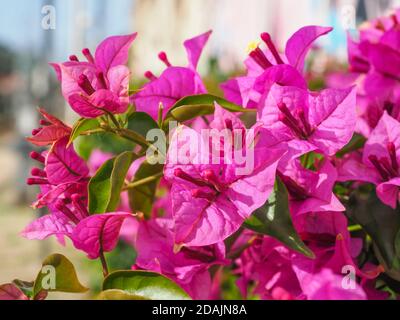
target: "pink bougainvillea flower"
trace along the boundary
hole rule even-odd
[[[126,218],[132,217],[131,213],[121,212],[115,212],[89,216],[87,209],[87,202],[81,195],[74,193],[69,199],[65,193],[63,197],[57,200],[52,204],[48,204],[51,213],[37,219],[31,223],[22,231],[22,235],[28,239],[36,239],[41,240],[53,235],[55,235],[61,244],[65,243],[64,237],[67,236],[72,240],[75,247],[86,252],[89,258],[94,259],[99,256],[100,249],[105,252],[112,251],[117,242],[121,226]]]
[[[296,160],[297,161],[292,161],[283,169],[279,169],[278,175],[285,184],[288,190],[290,197],[290,210],[293,216],[309,212],[322,211],[345,211],[344,207],[333,193],[333,187],[337,178],[337,174],[336,170],[329,160],[325,160],[319,167],[317,171],[306,169],[301,166],[300,161]]]
[[[173,230],[174,224],[172,219],[159,218],[146,221],[141,221],[139,228],[136,243],[137,256],[135,268],[137,268],[159,272],[174,280],[195,299],[209,299],[211,291],[211,278],[208,269],[214,265],[223,265],[227,263],[225,256],[225,247],[223,242],[201,247],[184,247],[177,253],[174,252],[174,241]]]
[[[363,290],[360,282],[354,283],[347,289],[342,286],[344,275],[341,270],[345,266],[351,266],[361,279],[375,279],[381,271],[381,267],[374,266],[367,272],[360,271],[354,261],[361,249],[360,241],[351,238],[347,229],[347,220],[343,213],[337,212],[317,212],[300,215],[294,218],[296,228],[303,240],[316,256],[313,260],[287,248],[272,238],[268,237],[259,238],[246,249],[237,261],[238,268],[236,272],[240,275],[239,282],[242,286],[242,290],[246,292],[251,281],[255,281],[254,293],[265,299],[283,299],[287,300],[300,299],[318,300],[325,299],[366,299],[366,294]]]
[[[307,296],[309,300],[367,300],[367,295],[359,284],[355,284],[353,288],[344,288],[343,283],[343,275],[334,274],[330,269],[323,269],[319,273],[311,275],[307,278],[301,280],[308,283],[304,287],[303,293]]]
[[[335,72],[330,74],[326,78],[326,86],[330,88],[341,89],[345,89],[353,86],[357,86],[357,98],[356,111],[357,119],[355,131],[365,137],[369,136],[371,131],[376,125],[383,113],[384,109],[390,109],[395,106],[386,102],[386,103],[377,99],[370,99],[365,92],[363,85],[363,81],[364,77],[355,72]]]
[[[198,62],[200,58],[202,52],[204,48],[207,43],[212,31],[210,30],[193,38],[185,40],[184,42],[184,46],[187,54],[188,62],[188,67],[193,70],[197,69]]]
[[[271,40],[271,36],[267,33],[261,33],[261,39],[266,45],[267,49],[262,49],[257,45],[250,51],[249,56],[245,61],[247,71],[247,75],[229,80],[223,84],[221,86],[227,99],[237,104],[252,108],[256,107],[262,95],[267,93],[272,84],[277,83],[282,85],[295,86],[305,89],[307,88],[306,82],[302,75],[305,58],[314,41],[320,37],[330,32],[333,28],[316,26],[306,26],[295,32],[286,44],[285,54],[280,54]]]
[[[65,137],[55,143],[48,152],[45,161],[45,172],[48,180],[51,184],[56,185],[63,183],[76,182],[87,176],[89,172],[88,168],[84,160],[77,155],[72,144],[68,146],[68,138]]]
[[[87,47],[82,52],[88,62],[82,62],[74,55],[70,57],[70,61],[59,64],[52,64],[61,83],[62,94],[74,110],[81,116],[87,118],[94,118],[107,112],[116,113],[124,113],[129,103],[128,89],[129,83],[130,71],[125,65],[128,59],[128,51],[131,44],[135,38],[136,34],[121,36],[113,36],[106,39],[97,47],[94,58]]]
[[[47,206],[50,212],[46,215],[37,219],[32,222],[22,231],[22,235],[26,238],[31,240],[36,239],[41,240],[54,235],[62,245],[65,243],[64,236],[71,237],[74,227],[83,219],[89,215],[87,208],[87,184],[83,183],[70,183],[54,187],[50,185],[41,185],[41,189],[42,193],[34,204],[35,207],[40,207]]]
[[[38,110],[41,115],[44,118],[40,120],[41,127],[36,129],[32,129],[32,137],[28,137],[27,140],[31,143],[38,146],[44,146],[52,144],[65,137],[70,135],[72,129],[70,127],[54,116],[48,113],[44,109],[40,108]]]
[[[111,213],[98,214],[87,217],[79,222],[73,231],[71,237],[75,247],[87,253],[87,254],[90,259],[97,259],[102,252],[108,252],[113,250],[117,243],[121,226],[125,219],[132,216],[131,213],[123,212],[113,212]]]
[[[238,130],[243,131],[246,129],[243,123],[237,115],[222,108],[219,104],[215,102],[214,105],[214,112],[212,120],[209,125],[209,128],[213,129],[222,130],[226,129],[231,130]]]
[[[331,212],[329,213],[312,213],[300,216],[299,218],[294,220],[296,227],[304,241],[316,255],[316,260],[311,260],[301,255],[297,254],[292,258],[293,269],[296,274],[303,292],[311,299],[341,299],[366,299],[367,297],[360,284],[366,280],[374,280],[382,271],[382,266],[374,266],[369,269],[364,271],[359,269],[355,261],[361,250],[362,246],[361,240],[356,238],[351,238],[347,228],[347,220],[343,214],[338,212]],[[349,271],[355,273],[352,279],[344,278]],[[355,274],[361,279],[361,283],[356,281]],[[331,280],[330,284],[326,281],[326,277]],[[343,286],[347,279],[346,287]],[[328,291],[324,293],[325,288]]]
[[[86,210],[79,209],[78,211],[70,208],[73,204],[72,197],[75,197],[76,201],[80,203],[86,203],[87,195],[88,169],[83,159],[78,156],[74,150],[73,145],[67,147],[68,141],[68,137],[64,137],[54,143],[49,151],[42,154],[35,152],[31,152],[31,157],[40,163],[44,165],[44,170],[36,167],[31,170],[32,177],[27,179],[27,185],[39,185],[41,189],[38,199],[34,202],[33,207],[38,208],[48,206],[55,216],[48,218],[42,218],[27,227],[26,231],[30,233],[29,238],[36,236],[40,238],[46,237],[53,234],[60,235],[70,230],[66,222],[71,221],[76,223],[79,219],[78,217],[87,214]]]
[[[171,190],[175,237],[174,239],[177,246],[202,246],[220,242],[235,232],[252,212],[264,204],[273,188],[276,168],[281,157],[286,151],[286,145],[271,147],[261,143],[247,143],[240,149],[232,148],[232,144],[228,145],[228,149],[224,148],[227,152],[221,157],[221,149],[217,147],[218,141],[211,143],[210,139],[187,127],[183,126],[177,128],[172,138],[164,171],[165,177],[172,185]],[[245,163],[239,163],[235,155],[231,157],[232,162],[224,160],[230,152],[234,155],[239,152],[247,158],[253,155],[253,162],[248,170],[239,173],[238,169],[244,169]],[[265,142],[271,140],[267,132],[261,128],[258,133],[258,140]],[[233,126],[231,120],[227,119],[228,128]],[[202,151],[211,150],[207,154]],[[187,153],[189,147],[192,152]],[[193,149],[194,144],[198,145]]]
[[[45,165],[44,170],[37,168],[32,169],[33,177],[28,179],[28,184],[39,184],[41,188],[41,193],[33,206],[38,207],[48,206],[50,213],[34,221],[25,228],[21,235],[29,239],[43,239],[53,235],[64,245],[64,236],[71,238],[76,248],[84,250],[91,259],[98,258],[100,245],[104,252],[112,250],[116,243],[122,223],[131,213],[115,212],[90,216],[87,207],[87,186],[89,170],[84,162],[75,152],[72,145],[67,147],[68,138],[63,138],[55,143],[45,156],[37,153],[32,153],[32,157]]]
[[[63,215],[56,212],[55,210],[54,214],[49,214],[39,218],[30,223],[21,233],[24,237],[30,240],[42,240],[55,234],[62,243],[64,236],[71,236],[74,226],[72,222],[68,218]]]
[[[87,185],[89,177],[88,175],[89,171],[84,161],[78,156],[74,150],[73,145],[67,147],[68,137],[64,137],[53,144],[50,150],[41,154],[36,152],[31,152],[31,157],[35,160],[44,165],[44,170],[36,167],[31,170],[32,177],[28,178],[27,185],[39,185],[41,191],[33,205],[34,208],[40,208],[46,206],[50,209],[50,214],[42,217],[31,223],[23,232],[24,236],[30,239],[43,239],[51,235],[56,235],[61,243],[65,235],[69,236],[73,226],[88,215],[87,208]]]
[[[34,167],[31,171],[32,177],[27,179],[27,185],[37,185],[41,186],[41,193],[33,206],[38,208],[52,203],[67,193],[80,193],[85,190],[88,179],[89,170],[84,161],[76,153],[72,144],[68,146],[68,137],[64,137],[53,144],[50,150],[41,154],[34,151],[30,153],[31,158],[43,165],[44,169]]]
[[[234,272],[239,275],[237,282],[243,296],[246,297],[250,293],[259,295],[261,299],[272,300],[291,300],[303,298],[302,292],[298,281],[291,265],[291,251],[277,242],[276,240],[266,237],[262,238],[258,236],[234,263],[238,266]],[[255,283],[254,289],[250,290],[250,284]]]
[[[397,206],[399,195],[400,177],[399,173],[400,153],[400,123],[385,112],[375,129],[373,130],[364,147],[362,159],[359,155],[355,154],[346,157],[339,166],[339,181],[352,180],[368,182],[377,185],[376,191],[378,196],[382,202],[394,208]]]
[[[212,31],[209,31],[191,39],[185,40],[184,45],[187,53],[188,61],[188,66],[184,67],[172,66],[165,53],[160,51],[159,58],[168,66],[165,70],[158,78],[149,71],[144,75],[151,81],[138,91],[138,93],[132,96],[132,99],[135,104],[138,111],[144,111],[151,115],[156,120],[160,103],[164,106],[163,113],[165,114],[173,104],[185,96],[205,93],[206,89],[196,69],[201,53]]]
[[[358,40],[353,40],[349,34],[348,39],[348,52],[350,71],[354,74],[358,75],[359,88],[358,92],[359,96],[359,100],[366,100],[362,103],[366,106],[365,111],[360,117],[373,129],[376,125],[383,111],[387,111],[389,115],[398,120],[400,119],[400,92],[399,88],[400,80],[398,76],[400,68],[400,36],[399,25],[400,11],[398,10],[388,16],[378,18],[365,24],[360,28]]]
[[[336,89],[326,89],[320,92],[310,92],[307,90],[296,87],[274,84],[260,106],[258,112],[258,117],[277,139],[283,141],[288,141],[293,156],[297,156],[315,150],[319,151],[327,155],[333,155],[349,142],[353,135],[356,123],[355,104],[356,106],[356,92],[355,88],[349,88],[344,90]]]

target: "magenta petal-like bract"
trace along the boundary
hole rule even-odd
[[[70,182],[75,182],[79,181],[82,177],[86,177],[89,171],[83,159],[79,157],[76,153],[72,144],[67,147],[68,141],[67,137],[60,140],[56,143],[53,146],[46,158],[45,169],[49,182],[53,184],[58,184]]]
[[[338,211],[344,211],[345,207],[341,203],[332,191],[337,178],[337,174],[336,170],[328,160],[325,160],[321,167],[315,171],[303,168],[300,163],[300,161],[291,161],[281,173],[283,175],[289,178],[298,185],[300,190],[304,190],[304,194],[302,194],[294,195],[290,196],[290,210],[292,215],[295,216],[306,213],[311,212]]]
[[[146,84],[133,98],[138,111],[143,111],[148,113],[155,119],[157,119],[159,104],[162,103],[164,108],[164,115],[173,104],[185,96],[206,93],[205,89],[197,73],[189,68],[179,67],[168,67],[157,79]]]
[[[74,226],[65,218],[54,214],[49,214],[35,220],[28,225],[22,232],[22,236],[30,240],[36,239],[38,240],[42,240],[52,235],[61,236],[71,236]]]
[[[326,34],[333,30],[333,28],[329,27],[311,26],[307,26],[300,29],[295,33],[292,36],[287,42],[285,52],[285,54],[290,64],[301,72],[303,71],[305,58],[308,52],[315,40],[321,36]]]
[[[318,93],[310,92],[300,88],[289,86],[281,86],[275,83],[271,88],[263,104],[259,110],[259,118],[272,133],[279,139],[286,141],[297,140],[299,144],[309,143],[328,155],[333,155],[349,142],[354,133],[356,122],[356,93],[355,88],[350,88],[342,90],[336,89],[327,89]],[[284,103],[287,109],[296,120],[298,122],[292,126],[304,131],[304,127],[303,122],[298,115],[300,111],[304,114],[304,118],[309,126],[309,132],[305,132],[302,137],[300,135],[280,119],[283,113],[278,107]]]
[[[136,33],[130,35],[116,36],[112,36],[102,41],[96,49],[95,56],[96,65],[106,74],[109,69],[113,67],[119,65],[125,65],[128,59],[128,55],[129,47],[136,37]]]
[[[11,283],[8,283],[0,285],[0,300],[29,300],[29,299],[15,284]]]
[[[73,231],[72,236],[72,240],[76,248],[86,252],[89,258],[94,259],[98,258],[101,252],[108,252],[113,250],[117,243],[121,226],[124,220],[132,214],[124,212],[113,212],[109,213],[99,214],[90,216],[80,221]]]
[[[148,270],[159,272],[176,281],[180,285],[195,299],[209,299],[211,291],[210,285],[211,279],[208,269],[214,265],[222,265],[226,263],[225,254],[225,244],[221,242],[211,246],[201,247],[190,247],[184,248],[178,253],[174,253],[173,228],[173,223],[172,219],[158,218],[141,222],[137,233],[136,248],[138,255],[136,261],[136,266]]]
[[[167,158],[167,162],[164,172],[166,178],[172,182],[171,196],[175,226],[175,241],[177,245],[200,246],[213,244],[225,239],[236,231],[242,224],[254,211],[265,203],[274,186],[276,168],[280,159],[286,151],[284,143],[279,147],[272,147],[265,144],[273,138],[268,136],[266,130],[260,130],[259,135],[261,142],[254,147],[245,147],[239,152],[254,152],[254,162],[247,172],[240,174],[235,170],[239,168],[243,169],[238,163],[211,165],[213,164],[204,164],[204,154],[198,151],[208,145],[208,140],[204,141],[200,134],[187,127],[177,129],[172,138]],[[180,158],[184,153],[186,140],[182,138],[191,135],[202,146],[189,156],[190,162],[186,162],[187,158]],[[203,184],[198,185],[175,176],[176,170],[181,170],[196,180],[202,180]],[[215,177],[214,183],[219,185],[219,192],[208,182],[205,173]],[[209,195],[197,197],[193,193]]]
[[[83,90],[78,84],[79,77],[83,74],[87,77],[94,89],[95,88],[99,87],[98,81],[95,75],[96,73],[96,66],[87,62],[74,62],[70,61],[58,65],[60,69],[61,73],[61,88],[64,98],[68,101],[69,97],[74,94],[83,94]]]
[[[189,66],[190,69],[196,70],[199,59],[204,47],[206,44],[212,32],[211,30],[207,32],[193,38],[185,40],[184,42],[184,46],[186,50],[188,58]]]
[[[344,287],[344,279],[343,275],[339,275],[335,274],[329,269],[323,269],[320,273],[316,274],[312,274],[308,275],[301,280],[303,291],[307,296],[311,300],[366,300],[366,295],[360,285],[355,283],[351,288]]]

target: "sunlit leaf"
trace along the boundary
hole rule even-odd
[[[129,203],[131,208],[133,212],[139,211],[145,213],[143,214],[148,215],[151,211],[154,200],[155,194],[159,179],[147,183],[139,186],[128,190],[129,199]],[[157,164],[153,165],[145,161],[138,169],[132,182],[138,181],[158,174],[162,172],[163,166],[162,164]]]
[[[52,254],[45,259],[42,263],[42,267],[38,274],[34,283],[33,296],[36,297],[43,291],[51,292],[55,291],[62,292],[79,293],[86,292],[88,289],[79,282],[75,269],[72,263],[64,256],[60,254]]]
[[[134,112],[128,117],[127,122],[127,128],[145,137],[148,131],[154,129],[159,129],[158,125],[151,116],[144,112]]]
[[[68,144],[72,143],[74,140],[84,132],[95,129],[99,128],[99,124],[98,120],[94,118],[94,119],[81,118],[74,124],[69,140]]]
[[[254,110],[250,109],[246,109],[241,107],[222,98],[209,94],[201,94],[199,95],[188,96],[181,99],[174,104],[167,113],[164,118],[164,126],[169,122],[167,121],[173,120],[184,121],[189,120],[199,115],[213,114],[214,110],[214,102],[218,103],[221,107],[229,111],[234,112],[253,112]],[[194,111],[189,109],[193,107]]]
[[[121,297],[121,292],[116,292],[115,290],[121,290],[126,294],[130,295],[133,299],[162,300],[186,300],[190,299],[189,295],[178,285],[176,283],[160,274],[147,271],[117,271],[108,275],[103,282],[103,289],[108,291],[101,296],[110,298]],[[114,290],[113,292],[107,290]]]
[[[88,188],[89,192],[89,213],[98,213],[111,212],[115,210],[119,203],[121,190],[124,184],[125,178],[131,164],[134,159],[134,154],[131,152],[124,152],[119,155],[106,161],[98,170],[94,176],[90,179]]]

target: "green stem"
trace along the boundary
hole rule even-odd
[[[353,226],[349,226],[348,229],[349,232],[361,231],[362,230],[362,226],[358,225],[351,225]]]
[[[113,113],[104,108],[97,108],[103,111],[111,120],[115,126],[116,128],[120,128],[120,124],[119,122]]]
[[[135,132],[131,130],[127,129],[119,128],[121,129],[117,129],[113,130],[117,135],[121,135],[120,136],[138,144],[143,147],[150,147],[151,144],[141,136]]]
[[[103,272],[103,276],[106,277],[109,273],[107,262],[104,255],[104,253],[101,249],[100,254],[100,256],[99,256],[102,266]]]
[[[163,174],[163,172],[161,172],[154,175],[138,180],[130,183],[126,185],[123,189],[124,190],[133,189],[139,186],[155,181],[159,179]]]
[[[88,130],[81,133],[79,134],[82,135],[89,135],[97,133],[104,132],[104,130],[102,129],[91,129],[93,130]]]
[[[161,129],[162,128],[163,122],[163,113],[164,107],[162,103],[159,104],[158,115],[158,125]]]
[[[111,120],[116,127],[116,128],[120,128],[120,125],[118,121],[115,116],[111,113],[108,113],[109,116]]]

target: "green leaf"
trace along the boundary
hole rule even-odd
[[[32,298],[33,298],[33,290],[34,282],[32,281],[27,281],[16,279],[12,281],[13,284],[24,293],[27,297]]]
[[[145,184],[142,184],[134,188],[128,190],[129,199],[129,203],[131,208],[133,212],[139,211],[144,213],[145,215],[149,215],[151,211],[154,200],[155,194],[159,179],[155,180]],[[163,170],[163,164],[150,164],[146,161],[144,161],[137,171],[133,180],[131,181],[132,183],[158,174]]]
[[[120,195],[124,182],[127,173],[131,164],[134,159],[134,153],[126,151],[113,158],[106,161],[98,170],[94,176],[90,179],[88,187],[89,195],[89,211],[91,214],[98,213],[112,212],[117,208],[120,199]]]
[[[400,256],[396,256],[396,251],[395,244],[400,228],[400,214],[399,209],[394,209],[384,204],[379,200],[374,191],[363,193],[357,190],[351,195],[346,213],[352,221],[362,226],[365,232],[370,236],[379,252],[378,257],[384,265],[386,270],[392,269],[394,266],[399,272],[400,270],[396,264]]]
[[[399,230],[396,235],[395,240],[395,248],[396,256],[400,258],[400,230]]]
[[[37,276],[33,288],[33,295],[35,298],[43,293],[43,291],[48,292],[54,292],[52,291],[62,292],[77,293],[86,292],[88,289],[79,282],[74,266],[66,257],[60,254],[52,254],[45,259],[42,263],[42,267]]]
[[[355,133],[349,143],[336,153],[336,156],[340,158],[349,153],[356,150],[361,149],[364,145],[366,141],[366,138],[363,136],[357,133]]]
[[[79,155],[87,161],[90,157],[91,153],[95,150],[99,150],[116,155],[126,151],[132,151],[135,147],[136,144],[128,140],[113,133],[109,132],[97,132],[90,135],[82,135],[77,138],[74,142],[74,146]]]
[[[98,120],[94,118],[95,119],[80,118],[74,125],[70,136],[68,144],[72,143],[76,138],[86,131],[95,129],[99,128],[99,124]]]
[[[165,154],[166,142],[166,138],[165,133],[161,132],[154,137],[149,135],[149,139],[155,139],[155,141],[151,141],[146,139],[149,131],[155,129],[161,130],[158,125],[156,121],[150,116],[146,113],[142,112],[133,112],[128,118],[127,124],[127,128],[131,134],[133,132],[142,137],[147,144],[141,145],[147,148],[150,144],[155,143],[152,145],[156,148],[158,146],[162,147],[157,149],[161,154]]]
[[[171,280],[158,273],[146,271],[117,271],[110,274],[104,279],[103,286],[103,290],[113,290],[112,292],[103,293],[103,297],[115,298],[116,296],[120,297],[121,293],[114,290],[122,290],[126,294],[132,296],[132,299],[161,300],[190,300],[189,296],[181,287]]]
[[[217,102],[220,106],[229,111],[234,112],[255,112],[251,109],[245,109],[240,106],[230,102],[222,98],[209,94],[201,94],[199,95],[194,95],[185,97],[176,102],[170,109],[167,113],[164,118],[164,125],[171,120],[179,120],[174,117],[176,116],[180,118],[184,121],[191,119],[198,115],[212,114],[214,111],[214,102]],[[195,110],[193,111],[189,109],[193,107]]]
[[[110,290],[105,290],[100,292],[98,296],[95,298],[98,300],[147,300],[142,297],[137,295],[127,293],[126,291],[118,289],[108,289]]]
[[[289,209],[288,193],[285,186],[278,177],[274,190],[266,203],[252,214],[250,218],[245,221],[244,226],[256,232],[274,237],[289,247],[301,253],[310,258],[314,258],[314,254],[303,242],[297,233],[292,222]]]
[[[134,112],[128,117],[127,122],[127,128],[137,133],[145,138],[148,131],[154,129],[159,129],[158,125],[154,119],[149,115],[147,113],[141,112]]]
[[[201,104],[197,105],[187,105],[179,106],[173,109],[170,113],[174,119],[178,121],[178,122],[182,122],[190,120],[195,118],[199,116],[206,115],[214,113],[214,109],[215,109],[213,105],[208,105]]]

